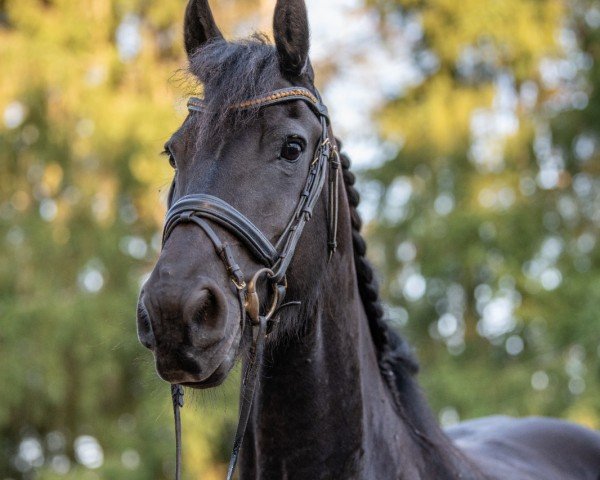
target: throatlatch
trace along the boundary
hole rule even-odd
[[[226,480],[232,480],[251,409],[269,328],[276,319],[278,310],[287,304],[282,304],[287,288],[286,273],[305,225],[310,219],[328,176],[328,251],[330,259],[337,247],[338,201],[338,192],[340,160],[336,145],[329,136],[329,119],[327,109],[318,95],[305,88],[292,87],[277,90],[230,107],[236,109],[258,108],[297,100],[305,102],[318,117],[321,124],[321,135],[310,165],[305,185],[292,215],[275,245],[244,215],[220,198],[205,194],[186,195],[175,202],[167,213],[162,241],[163,246],[177,225],[184,223],[193,223],[203,231],[213,244],[216,253],[221,259],[236,290],[239,302],[242,333],[250,342],[250,355],[243,372],[239,419]],[[248,283],[234,258],[229,245],[221,240],[210,224],[216,224],[227,230],[241,241],[256,260],[265,267],[256,271]],[[171,389],[175,421],[176,445],[176,480],[181,479],[181,427],[180,410],[183,405],[183,386],[172,384]],[[270,301],[261,303],[256,286],[261,277],[265,277],[270,287]],[[189,112],[201,112],[205,110],[202,99],[193,98],[188,101]],[[266,313],[261,314],[260,305],[266,303],[270,305]],[[246,323],[250,323],[251,329],[246,329]]]

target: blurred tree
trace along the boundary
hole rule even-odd
[[[158,157],[161,146],[183,117],[183,97],[196,87],[178,70],[185,66],[181,22],[186,1],[156,2],[121,0],[18,0],[0,1],[0,151],[0,359],[0,477],[147,479],[169,478],[172,473],[172,431],[168,387],[155,375],[150,354],[137,345],[134,317],[137,293],[144,274],[150,269],[159,248],[164,192],[172,174],[167,161]],[[230,432],[236,413],[235,379],[220,394],[218,405],[190,435],[185,444],[202,458],[190,458],[189,474],[220,477],[228,457],[221,438]],[[244,1],[214,9],[226,32],[236,28],[230,18],[247,18],[254,1]],[[199,413],[189,409],[184,414],[192,424]]]
[[[510,0],[485,4],[478,2],[379,0],[369,6],[381,12],[382,35],[398,28],[418,38],[412,55],[419,77],[413,88],[390,100],[378,117],[382,138],[398,147],[396,156],[367,175],[369,186],[383,192],[378,221],[370,226],[374,257],[390,282],[384,286],[393,320],[406,325],[427,370],[422,379],[443,420],[496,412],[553,414],[598,426],[599,409],[598,319],[594,306],[600,298],[599,256],[597,247],[599,200],[598,68],[600,11],[593,3]],[[152,2],[145,0],[0,0],[0,245],[0,478],[143,479],[171,478],[173,463],[169,388],[155,376],[150,355],[136,342],[133,318],[138,287],[157,255],[164,207],[161,202],[172,172],[156,153],[183,116],[185,96],[196,87],[185,75],[180,23],[186,1]],[[185,470],[191,478],[222,478],[236,414],[237,381],[233,378],[216,394],[198,395],[201,409],[185,408]],[[272,0],[212,2],[218,22],[227,34],[246,34],[250,25],[268,25]]]
[[[368,171],[369,188],[381,192],[377,220],[370,225],[371,253],[387,281],[383,287],[392,319],[405,328],[416,346],[426,372],[420,378],[445,424],[460,418],[499,413],[518,415],[537,414],[565,417],[595,427],[600,427],[600,319],[596,307],[600,301],[600,255],[596,246],[600,224],[600,133],[597,121],[600,106],[598,65],[600,12],[596,3],[513,0],[501,2],[464,1],[458,4],[445,0],[396,0],[371,3],[381,13],[383,36],[391,25],[418,32],[412,59],[421,77],[415,86],[390,99],[377,115],[381,136],[398,147],[386,163]]]

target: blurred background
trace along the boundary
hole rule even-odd
[[[422,364],[420,380],[442,424],[493,413],[558,416],[595,428],[600,427],[600,29],[600,3],[586,0],[426,0],[308,0],[312,31],[312,54],[323,95],[333,114],[333,124],[358,170],[371,259],[377,264],[390,320],[414,345]],[[0,479],[171,479],[174,453],[169,387],[155,375],[151,355],[137,343],[134,316],[138,291],[157,256],[171,170],[166,159],[159,156],[163,143],[184,118],[186,96],[199,90],[186,74],[181,34],[185,0],[0,0]],[[183,412],[186,478],[223,479],[237,413],[237,380],[234,375],[220,389],[191,395]],[[242,36],[259,29],[269,33],[274,0],[212,0],[216,18],[227,36]]]

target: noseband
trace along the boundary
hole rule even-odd
[[[328,178],[328,258],[335,252],[337,245],[339,158],[336,146],[329,137],[329,119],[327,109],[318,95],[303,87],[292,87],[277,90],[265,95],[250,99],[228,108],[242,110],[265,107],[293,101],[304,101],[320,120],[321,134],[312,159],[304,187],[292,215],[275,245],[243,214],[222,199],[208,194],[193,194],[184,196],[176,201],[167,212],[162,241],[163,247],[173,231],[179,224],[188,223],[197,225],[211,241],[236,290],[240,308],[240,318],[243,334],[249,330],[245,328],[247,318],[252,330],[249,338],[251,342],[250,355],[242,376],[242,388],[239,420],[226,480],[232,479],[250,412],[267,333],[276,320],[278,310],[282,307],[287,287],[286,274],[305,226],[312,216],[314,207]],[[222,241],[211,225],[218,225],[240,240],[247,250],[263,267],[257,270],[248,281],[235,260],[229,244]],[[179,408],[183,406],[183,388],[180,384],[171,386],[175,419],[177,460],[176,465],[176,480],[181,478],[181,432]],[[267,312],[261,312],[261,303],[257,288],[257,284],[263,276],[267,279],[271,293]],[[189,113],[205,111],[203,100],[192,97],[188,103]]]

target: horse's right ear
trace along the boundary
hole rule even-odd
[[[207,42],[224,38],[216,24],[207,0],[189,0],[185,13],[184,28],[184,44],[189,59],[197,49]]]
[[[303,74],[308,63],[309,43],[309,29],[307,12],[304,0],[277,0],[275,8],[273,26],[275,43],[278,54],[280,66],[284,74],[295,76]]]

